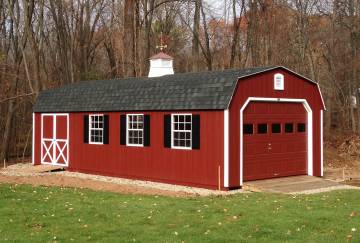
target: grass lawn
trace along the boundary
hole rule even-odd
[[[56,241],[60,242],[69,241],[87,241],[148,242],[274,242],[296,241],[301,242],[344,242],[351,238],[355,242],[360,242],[360,191],[337,191],[328,193],[313,195],[292,196],[260,193],[242,194],[224,197],[176,198],[160,196],[125,195],[70,188],[0,185],[0,241]]]

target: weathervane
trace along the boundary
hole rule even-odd
[[[161,31],[160,41],[160,45],[158,46],[157,44],[156,49],[160,49],[160,51],[162,51],[168,47],[166,46],[168,45],[164,44],[163,38],[163,34]]]

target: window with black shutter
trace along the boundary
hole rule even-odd
[[[83,129],[83,133],[84,143],[89,143],[89,115],[84,115]]]
[[[108,115],[98,114],[90,114],[88,118],[88,138],[89,144],[108,144],[108,137],[109,123],[109,119]],[[84,130],[85,132],[85,127]]]
[[[127,114],[127,131],[126,136],[127,134],[127,140],[126,144],[129,146],[143,146],[144,144],[144,115],[142,114]]]
[[[164,147],[169,148],[171,148],[171,116],[170,114],[166,114],[165,116],[164,114]]]
[[[195,149],[200,149],[200,115],[197,114],[192,116],[192,148]]]
[[[103,144],[109,144],[109,115],[104,115],[103,124],[104,122],[103,127]]]
[[[126,115],[122,114],[121,116],[120,114],[120,144],[122,145],[126,145]]]
[[[171,114],[171,139],[172,137],[171,146],[172,148],[187,149],[200,149],[200,115],[184,114]]]
[[[150,115],[144,115],[144,146],[150,146]]]

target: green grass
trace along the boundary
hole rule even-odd
[[[300,242],[346,242],[351,235],[353,242],[360,242],[360,191],[339,191],[314,195],[292,196],[260,193],[242,194],[224,197],[175,198],[160,196],[127,195],[70,188],[0,185],[0,241],[36,241],[45,242],[52,241],[65,242],[72,241],[77,242],[81,241],[132,242],[281,242],[291,241]]]

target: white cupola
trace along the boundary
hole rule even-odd
[[[159,53],[155,55],[150,58],[150,68],[149,72],[148,77],[156,77],[166,75],[174,74],[173,67],[173,58],[165,53],[161,51]]]

